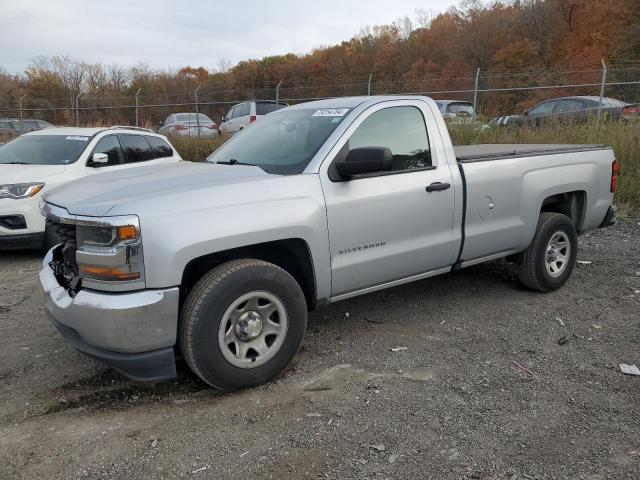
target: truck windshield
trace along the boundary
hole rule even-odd
[[[65,165],[73,163],[78,159],[88,144],[90,137],[86,136],[44,135],[26,135],[17,138],[1,146],[0,147],[0,164],[22,164],[45,165]]]
[[[315,154],[348,113],[347,109],[307,109],[301,110],[278,111],[266,116],[235,136],[207,158],[207,162],[216,163],[249,164],[258,166],[269,173],[285,175],[301,174]]]

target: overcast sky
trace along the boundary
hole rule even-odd
[[[460,0],[336,0],[314,1],[274,0],[217,0],[0,0],[0,67],[12,73],[22,72],[31,59],[39,55],[68,55],[91,62],[113,63],[128,66],[143,62],[160,69],[190,65],[217,69],[221,58],[234,64],[241,60],[291,52],[299,54],[306,53],[315,47],[335,44],[352,37],[364,26],[388,24],[405,15],[414,17],[416,8],[441,12]]]

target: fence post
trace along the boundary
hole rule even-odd
[[[279,109],[279,90],[282,84],[284,79],[281,79],[277,85],[276,88],[276,98],[275,96],[276,104],[276,109]]]
[[[83,95],[84,94],[80,93],[76,96],[75,102],[76,118],[76,127],[80,127],[80,99]]]
[[[599,101],[597,115],[598,120],[600,120],[604,94],[606,81],[607,69],[604,59],[601,59],[602,71],[600,90]]]
[[[372,74],[371,72],[369,77],[368,84],[368,96],[371,96],[371,90],[372,78]]]
[[[21,125],[22,130],[23,128],[23,124],[22,126],[23,120],[23,101],[26,96],[26,94],[21,97],[20,97],[18,101],[19,105],[19,113]]]
[[[194,92],[195,109],[196,117],[197,134],[199,138],[200,136],[200,131],[199,114],[199,110],[198,93],[200,86],[200,84],[198,84]]]
[[[474,118],[477,118],[477,104],[478,94],[479,82],[480,68],[478,68],[476,73],[474,87],[473,108],[473,114]]]
[[[135,95],[135,126],[139,128],[139,95],[142,89],[140,87]]]

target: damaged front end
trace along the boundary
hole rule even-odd
[[[76,260],[76,253],[77,247],[75,242],[67,241],[64,244],[60,244],[53,248],[51,252],[52,256],[52,260],[49,264],[58,283],[66,289],[71,297],[74,297],[81,288],[82,281]]]

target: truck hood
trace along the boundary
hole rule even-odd
[[[43,196],[46,201],[65,208],[71,215],[98,216],[126,214],[136,214],[141,202],[145,204],[153,203],[159,207],[163,206],[163,200],[188,192],[193,193],[199,190],[209,190],[216,186],[239,184],[274,177],[258,167],[239,165],[221,165],[206,163],[180,162],[176,163],[143,166],[92,175],[66,184],[60,188],[52,189]]]
[[[44,182],[47,178],[64,173],[65,169],[65,165],[33,165],[11,164],[0,164],[0,184],[12,184],[23,183]]]

